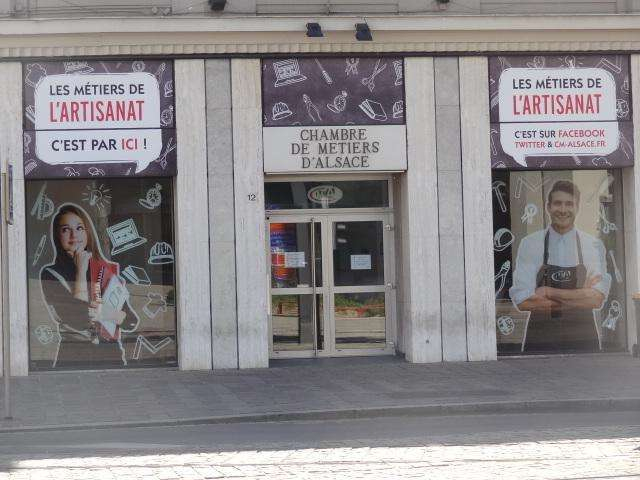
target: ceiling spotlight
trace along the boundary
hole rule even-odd
[[[355,38],[359,41],[372,41],[372,36],[371,32],[367,23],[358,23],[355,25],[356,29]]]
[[[227,2],[226,0],[208,0],[209,5],[211,10],[214,11],[220,11],[224,10],[225,7]]]
[[[322,31],[322,29],[319,23],[307,23],[306,25],[307,31],[306,35],[308,36],[306,37],[323,37],[324,35]]]

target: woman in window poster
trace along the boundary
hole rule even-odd
[[[119,264],[104,259],[92,220],[81,207],[70,203],[65,203],[59,207],[52,219],[50,237],[55,252],[53,262],[43,267],[40,276],[43,299],[51,317],[58,329],[59,343],[53,362],[53,367],[69,366],[92,357],[107,358],[124,366],[127,364],[121,337],[122,331],[133,331],[140,322],[135,312],[130,308],[128,291],[119,277]]]

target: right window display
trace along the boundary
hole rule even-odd
[[[494,171],[492,180],[494,228],[494,271],[496,306],[496,331],[499,354],[581,353],[624,350],[626,346],[624,234],[620,170]]]

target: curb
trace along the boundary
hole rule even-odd
[[[431,405],[414,405],[323,410],[312,410],[288,412],[267,412],[263,413],[181,418],[160,420],[84,423],[56,425],[0,427],[0,433],[35,432],[79,430],[130,428],[227,424],[271,422],[358,419],[404,416],[441,416],[487,414],[506,414],[607,411],[640,411],[640,398],[620,398],[618,399],[585,399],[512,401]]]

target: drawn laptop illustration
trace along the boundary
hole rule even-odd
[[[276,77],[275,87],[278,87],[295,83],[301,82],[307,79],[307,77],[301,74],[299,64],[297,59],[288,59],[286,60],[278,61],[273,64]]]
[[[117,255],[123,252],[136,247],[146,242],[146,238],[139,236],[137,228],[132,219],[128,219],[117,224],[111,226],[107,228],[107,231],[113,246],[111,252],[112,256]]]

